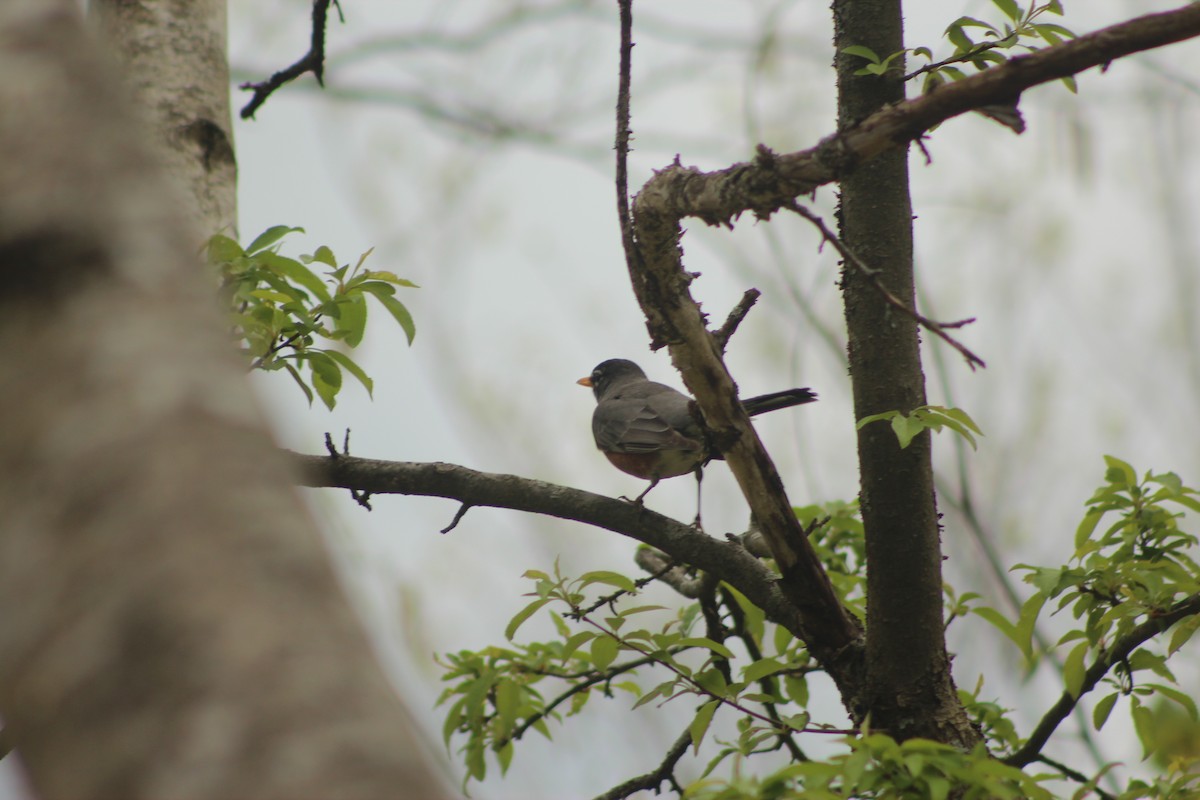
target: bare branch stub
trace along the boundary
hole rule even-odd
[[[448,533],[456,527],[470,509],[472,506],[466,502],[462,503],[449,524],[444,528],[440,530],[440,533],[444,534]]]
[[[310,47],[307,53],[290,66],[273,74],[268,80],[256,83],[247,82],[239,85],[239,89],[253,92],[251,99],[243,108],[240,113],[241,118],[246,119],[252,118],[258,109],[275,90],[308,72],[313,74],[320,86],[324,87],[325,45],[328,10],[332,0],[313,0]],[[343,22],[340,3],[335,3]]]
[[[719,350],[724,353],[730,339],[761,295],[759,290],[752,288],[745,292],[742,298],[730,312],[725,322],[713,335]]]

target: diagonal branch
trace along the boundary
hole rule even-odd
[[[853,718],[858,716],[857,688],[863,641],[862,627],[841,602],[792,509],[782,481],[737,396],[737,390],[722,359],[722,343],[707,330],[706,318],[688,290],[693,276],[683,270],[680,245],[682,215],[656,190],[663,185],[662,177],[684,169],[677,165],[657,174],[633,201],[632,232],[622,216],[623,239],[627,266],[634,292],[645,316],[654,347],[670,346],[672,359],[699,408],[715,445],[720,449],[747,500],[781,572],[780,588],[801,618],[805,644],[834,679]],[[627,127],[631,34],[630,0],[621,0],[621,40],[617,162],[618,174],[623,172],[622,133]]]
[[[1156,635],[1164,632],[1177,622],[1187,617],[1200,614],[1200,594],[1194,594],[1172,605],[1171,609],[1138,625],[1114,643],[1086,672],[1078,696],[1065,690],[1054,706],[1049,709],[1022,747],[1004,760],[1007,764],[1022,767],[1038,759],[1041,751],[1058,726],[1072,711],[1082,696],[1093,689],[1114,665],[1126,660],[1134,650]]]
[[[675,781],[674,774],[675,767],[691,743],[690,726],[676,740],[669,749],[663,761],[653,771],[629,780],[598,796],[594,800],[622,800],[639,791],[652,790],[657,794],[663,781],[671,781],[682,794]]]
[[[306,54],[290,66],[273,74],[268,80],[256,83],[247,82],[238,86],[241,90],[254,92],[251,98],[239,115],[244,119],[252,118],[258,109],[274,91],[307,72],[312,72],[319,85],[324,86],[323,78],[325,63],[325,43],[328,9],[332,1],[337,4],[336,0],[313,0],[310,48]],[[341,9],[338,3],[339,15]]]
[[[605,497],[594,493],[512,475],[479,472],[453,464],[380,461],[343,455],[335,457],[292,454],[302,486],[348,488],[374,495],[397,494],[442,497],[475,507],[504,508],[573,520],[624,535],[662,551],[678,563],[687,563],[730,584],[766,613],[769,618],[806,642],[808,635],[796,610],[779,590],[778,577],[739,543],[712,538],[682,523],[626,501]]]

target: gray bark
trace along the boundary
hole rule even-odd
[[[137,107],[149,123],[169,177],[193,198],[196,227],[201,236],[221,232],[236,239],[236,166],[232,132],[226,27],[226,0],[90,0],[89,13],[109,51],[120,61],[125,85],[132,93]]]

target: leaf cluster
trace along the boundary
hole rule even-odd
[[[907,448],[914,438],[926,429],[938,432],[944,429],[948,429],[965,439],[975,450],[977,446],[976,435],[983,436],[982,432],[970,416],[960,408],[926,405],[914,409],[908,414],[893,410],[865,417],[857,423],[856,429],[861,429],[868,424],[878,421],[889,421],[902,449]]]
[[[1060,638],[1058,645],[1075,644],[1064,659],[1065,689],[1076,698],[1084,691],[1088,667],[1109,658],[1109,650],[1145,622],[1167,614],[1179,601],[1200,594],[1200,567],[1194,557],[1198,537],[1179,528],[1179,521],[1187,510],[1200,513],[1200,492],[1184,485],[1176,473],[1146,474],[1139,480],[1131,464],[1108,455],[1105,482],[1087,502],[1089,507],[1075,533],[1075,551],[1069,563],[1053,568],[1017,565],[1037,591],[1025,604],[1021,617],[1034,618],[1049,601],[1056,601],[1055,611],[1069,610],[1080,625]],[[1198,711],[1192,698],[1180,690],[1165,660],[1185,644],[1200,627],[1200,616],[1192,615],[1175,626],[1164,653],[1144,646],[1117,660],[1105,681],[1113,690],[1096,703],[1092,719],[1097,730],[1104,725],[1119,697],[1129,697],[1134,724],[1148,753],[1153,740],[1151,712],[1145,700],[1158,695],[1180,704],[1195,721]],[[1026,636],[1032,626],[1024,625],[1017,640],[1027,654],[1031,650]],[[1137,673],[1148,673],[1170,684],[1136,681]]]
[[[386,271],[363,269],[370,249],[354,265],[340,264],[329,247],[320,246],[312,253],[293,258],[279,254],[281,239],[302,228],[275,226],[263,232],[245,249],[230,237],[215,234],[207,244],[207,259],[219,276],[221,298],[228,315],[230,331],[251,368],[267,371],[284,370],[293,378],[311,405],[314,393],[332,410],[343,384],[343,371],[354,376],[370,395],[374,382],[346,351],[360,345],[367,327],[368,295],[385,308],[412,343],[416,330],[409,310],[394,296],[398,287],[416,288],[414,283]]]
[[[900,743],[885,734],[865,732],[862,736],[847,739],[849,749],[826,760],[792,764],[765,776],[738,776],[731,780],[708,780],[692,785],[684,796],[692,800],[783,800],[804,798],[808,800],[848,800],[852,798],[887,798],[921,800],[943,800],[952,796],[966,800],[1030,798],[1034,800],[1049,800],[1054,796],[1038,783],[1039,778],[993,759],[982,745],[966,753],[948,745],[916,738]]]
[[[575,578],[533,570],[526,573],[535,590],[504,631],[510,646],[455,653],[439,659],[448,686],[438,702],[449,706],[443,733],[447,748],[457,739],[467,767],[466,780],[483,780],[489,751],[503,773],[513,758],[515,742],[531,729],[551,738],[550,723],[581,712],[593,696],[629,695],[631,709],[658,708],[682,698],[694,702],[683,740],[696,752],[707,738],[717,747],[695,783],[685,788],[674,780],[674,761],[664,762],[666,778],[682,796],[699,798],[802,797],[827,798],[1050,797],[1044,783],[1067,776],[1083,786],[1074,795],[1085,798],[1112,764],[1090,778],[1056,764],[1052,774],[1031,774],[1003,761],[1028,745],[1002,705],[981,695],[982,678],[972,691],[958,691],[966,712],[984,736],[984,745],[968,753],[920,739],[898,743],[865,725],[860,731],[841,730],[810,716],[810,676],[822,671],[801,643],[729,585],[692,576],[702,588],[697,601],[676,609],[637,602],[645,584],[688,568],[667,562],[668,568],[637,581],[614,571],[597,571]],[[1094,723],[1100,728],[1120,697],[1131,697],[1130,714],[1148,750],[1153,740],[1150,698],[1166,698],[1195,720],[1195,702],[1179,688],[1166,662],[1200,627],[1200,614],[1181,616],[1163,654],[1144,645],[1115,660],[1111,653],[1147,621],[1178,612],[1181,603],[1200,594],[1200,571],[1192,554],[1198,540],[1178,527],[1185,511],[1200,511],[1200,496],[1172,473],[1137,475],[1129,464],[1108,456],[1105,482],[1088,502],[1070,563],[1056,568],[1019,565],[1036,591],[1014,621],[979,603],[980,594],[944,587],[948,623],[975,614],[1000,629],[1033,664],[1035,631],[1047,605],[1070,611],[1079,623],[1058,642],[1073,645],[1062,670],[1066,687],[1075,699],[1103,679],[1113,690],[1094,707]],[[856,503],[832,503],[795,509],[843,602],[861,618],[865,603],[863,530]],[[1153,782],[1133,781],[1119,797],[1183,797],[1196,780],[1191,760],[1175,756],[1168,775]],[[928,427],[948,427],[965,436],[978,430],[967,416],[933,406],[907,416]],[[839,736],[845,750],[819,762],[809,760],[800,745],[806,735]],[[764,776],[742,768],[750,758],[783,750],[790,756],[789,766]],[[525,624],[545,613],[555,634],[546,641],[521,644],[512,641]],[[716,768],[731,759],[730,775],[717,777]],[[1156,682],[1133,682],[1137,673],[1153,674]],[[725,714],[725,724],[713,729],[717,716]]]
[[[868,47],[857,45],[844,48],[843,52],[862,58],[866,63],[856,71],[855,75],[882,75],[901,66],[907,53],[925,59],[927,63],[905,77],[910,79],[924,74],[923,92],[934,90],[939,84],[968,77],[960,65],[971,65],[977,72],[1005,62],[1010,58],[1003,51],[1019,50],[1029,52],[1073,38],[1077,35],[1061,24],[1044,21],[1045,15],[1063,16],[1062,0],[1039,3],[1033,0],[1024,8],[1015,0],[991,0],[1003,16],[1003,20],[993,23],[971,16],[961,16],[946,27],[944,37],[954,47],[950,54],[935,62],[932,48],[924,46],[904,50],[882,57]],[[1077,87],[1071,76],[1062,80],[1073,93]]]

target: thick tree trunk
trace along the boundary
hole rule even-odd
[[[19,76],[0,85],[0,256],[0,643],[0,712],[38,795],[48,798],[438,797],[443,793],[330,568],[322,541],[300,508],[289,471],[255,415],[243,372],[225,341],[211,291],[195,261],[197,233],[131,121],[120,88],[83,29],[75,0],[10,0],[0,5],[0,74]]]
[[[944,643],[939,525],[933,486],[929,433],[921,434],[903,451],[889,425],[879,423],[864,427],[858,434],[862,513],[866,534],[868,597],[866,641],[868,709],[872,725],[903,739],[917,735],[967,747],[979,738],[967,722],[956,697]],[[926,402],[916,322],[888,305],[867,279],[850,264],[843,265],[842,277],[856,418],[896,409],[906,413]],[[913,305],[912,214],[905,149],[888,152],[855,169],[841,184],[839,219],[842,237],[851,250],[877,271],[880,281],[896,296]],[[846,129],[885,105],[904,99],[902,66],[882,77],[852,75],[863,61],[842,53],[849,45],[865,45],[884,57],[904,48],[900,0],[834,0],[834,8],[839,94],[839,129]]]
[[[104,42],[121,63],[125,85],[132,90],[137,107],[146,118],[160,148],[167,174],[193,199],[195,228],[202,237],[220,232],[236,238],[236,166],[232,132],[226,34],[226,0],[90,0],[89,12]]]

